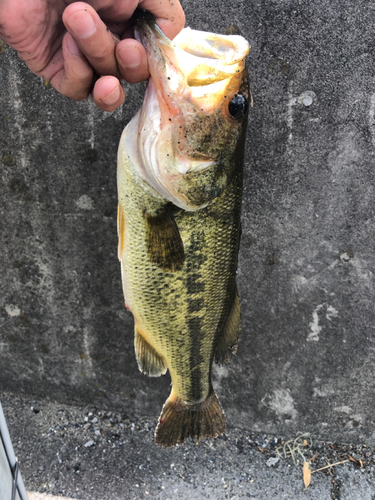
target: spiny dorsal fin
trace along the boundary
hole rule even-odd
[[[188,405],[178,400],[173,400],[170,396],[167,400],[160,415],[158,425],[155,432],[155,440],[156,444],[166,447],[170,447],[183,442],[189,437],[197,440],[204,438],[214,438],[225,432],[226,426],[226,420],[222,409],[218,399],[212,388],[210,394],[204,402],[193,405]]]
[[[230,361],[232,357],[232,355],[236,353],[241,328],[240,305],[238,293],[236,288],[232,307],[217,345],[215,353],[215,360],[219,365],[224,364]]]
[[[149,343],[145,339],[140,333],[136,325],[135,326],[135,337],[134,342],[136,358],[138,363],[139,370],[143,373],[149,376],[155,377],[160,376],[165,374],[167,370],[167,367],[163,359]]]
[[[147,212],[144,213],[146,224],[146,242],[148,254],[151,261],[165,271],[175,272],[180,270],[183,266],[185,258],[183,243],[176,223],[170,207],[167,204],[164,209],[156,215],[152,215]]]

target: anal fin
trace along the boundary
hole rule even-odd
[[[226,426],[226,419],[218,399],[212,387],[210,394],[204,402],[193,405],[188,405],[177,399],[168,398],[163,408],[155,433],[155,440],[156,444],[166,447],[170,447],[183,442],[190,437],[194,439],[211,438],[216,437],[225,432]]]
[[[148,255],[151,261],[163,270],[172,272],[179,271],[183,266],[185,258],[183,243],[176,223],[171,209],[167,204],[164,209],[156,215],[152,215],[147,212],[144,213],[146,224],[146,242]]]
[[[215,359],[216,363],[221,364],[231,361],[232,355],[236,353],[241,328],[240,305],[238,293],[236,288],[232,307],[217,345],[215,353]]]
[[[139,331],[135,325],[135,337],[134,342],[136,358],[138,363],[139,370],[143,373],[150,376],[155,377],[160,376],[166,373],[167,367],[163,359],[151,345],[147,342]]]

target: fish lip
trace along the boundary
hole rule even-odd
[[[150,77],[155,83],[158,90],[159,97],[162,95],[167,96],[168,92],[168,80],[164,74],[166,67],[169,62],[169,58],[165,53],[165,48],[169,49],[170,56],[175,53],[176,46],[163,32],[157,24],[154,16],[148,11],[137,9],[135,16],[135,25],[134,30],[135,38],[142,44],[145,49],[147,54]],[[174,68],[180,73],[178,65]],[[164,46],[163,49],[160,45]]]
[[[145,24],[151,29],[154,35],[158,38],[171,45],[173,45],[171,41],[163,32],[157,24],[156,20],[154,15],[148,11],[141,9],[136,9],[133,16],[135,20],[135,26],[136,34],[142,34],[143,29]]]
[[[157,41],[161,42],[174,50],[175,44],[163,32],[159,26],[157,25],[155,17],[148,11],[140,9],[137,9],[134,14],[135,23],[134,30],[135,37],[144,47],[148,56],[153,55],[160,50]]]

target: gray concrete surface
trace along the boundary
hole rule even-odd
[[[243,328],[238,355],[227,368],[214,368],[214,384],[229,420],[229,432],[240,429],[289,437],[307,431],[316,439],[350,443],[375,444],[374,394],[375,346],[374,269],[375,204],[374,187],[375,104],[374,5],[367,1],[331,0],[261,2],[257,0],[219,2],[183,1],[188,25],[197,29],[243,34],[252,44],[249,64],[254,102],[249,121],[243,211],[243,236],[239,260],[238,281],[243,313]],[[132,317],[124,310],[116,248],[116,149],[122,129],[141,104],[144,86],[126,85],[127,104],[112,114],[98,111],[91,102],[75,103],[62,97],[29,72],[12,51],[0,45],[0,165],[1,170],[0,223],[0,389],[34,398],[69,403],[94,405],[104,410],[124,412],[137,418],[156,418],[169,392],[169,378],[149,379],[138,372],[133,353]]]
[[[256,500],[372,500],[375,495],[375,450],[371,447],[334,445],[313,441],[311,447],[302,447],[295,466],[291,457],[277,459],[276,451],[284,441],[279,437],[254,433],[247,429],[232,429],[221,438],[195,443],[190,441],[182,446],[166,449],[155,446],[153,441],[156,419],[131,417],[123,413],[100,410],[94,407],[76,407],[14,397],[10,394],[3,394],[2,402],[25,483],[30,492],[40,492],[29,496],[34,500],[42,500],[44,494],[56,496],[52,500],[60,498],[87,500],[171,500],[177,498],[184,500],[237,500],[250,498]],[[312,474],[310,485],[306,489],[303,482],[302,465],[304,459],[311,460],[311,471],[337,463],[340,464]]]

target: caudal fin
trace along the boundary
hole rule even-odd
[[[194,405],[188,405],[178,400],[172,400],[168,398],[161,413],[155,435],[155,442],[159,445],[166,447],[173,446],[184,441],[189,437],[194,439],[209,438],[214,438],[226,431],[226,420],[222,409],[218,399],[212,388],[212,391],[206,400],[202,403]]]

